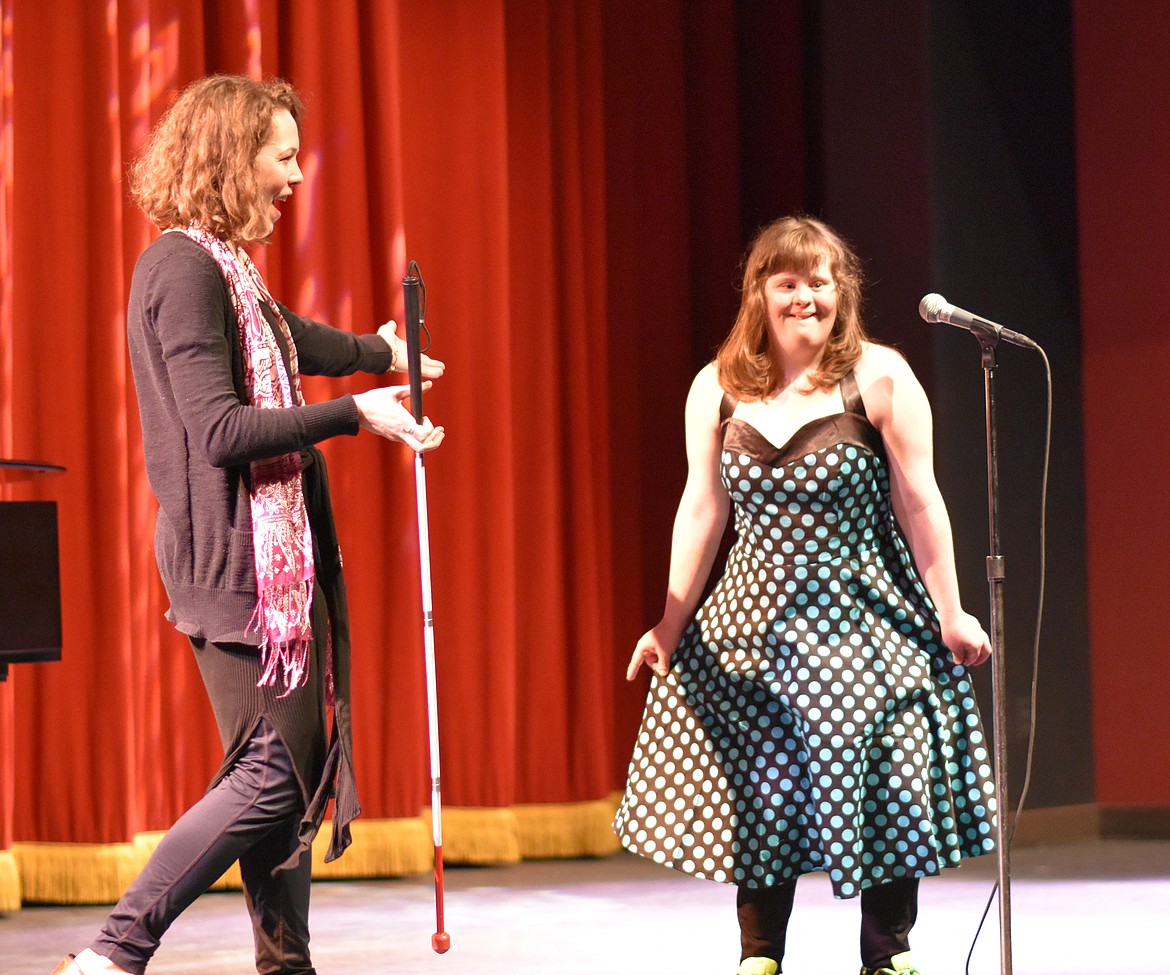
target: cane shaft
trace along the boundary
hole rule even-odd
[[[451,942],[444,925],[444,901],[439,734],[429,539],[429,525],[424,456],[420,453],[415,454],[415,475],[419,540],[420,576],[423,616],[424,652],[428,725],[435,891],[436,931],[432,938],[432,946],[438,954],[447,951]],[[416,422],[421,423],[423,418],[420,332],[422,328],[421,279],[412,261],[411,273],[403,279],[404,301],[406,316],[407,368],[410,387],[411,410]]]

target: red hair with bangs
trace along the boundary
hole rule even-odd
[[[781,218],[759,230],[753,241],[744,265],[740,308],[731,331],[718,350],[715,361],[721,388],[744,400],[759,400],[773,392],[782,379],[772,346],[763,284],[774,274],[788,272],[811,275],[826,257],[839,299],[836,319],[816,371],[808,378],[815,387],[831,390],[859,360],[866,337],[860,313],[862,275],[860,262],[853,250],[835,231],[816,218],[800,215]]]

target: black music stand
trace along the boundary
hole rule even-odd
[[[56,501],[0,501],[0,682],[7,679],[9,665],[15,663],[58,661],[61,657],[62,638],[57,513]],[[64,467],[34,461],[0,460],[0,485],[29,480],[44,475],[64,472]]]

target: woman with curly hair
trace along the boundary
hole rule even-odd
[[[213,75],[186,86],[163,115],[129,172],[132,198],[162,233],[141,255],[134,270],[128,308],[128,340],[141,420],[147,473],[159,505],[155,536],[156,559],[171,604],[166,617],[190,640],[223,741],[225,757],[206,794],[172,826],[91,944],[56,969],[69,975],[142,974],[171,922],[238,860],[253,930],[258,973],[312,974],[309,945],[310,846],[330,799],[335,799],[330,860],[349,844],[349,822],[360,812],[353,781],[349,705],[349,642],[344,585],[323,460],[316,443],[365,429],[423,452],[439,446],[444,432],[426,419],[417,424],[403,405],[409,386],[385,387],[310,405],[302,397],[300,375],[343,375],[405,368],[404,344],[391,321],[372,334],[356,335],[303,318],[272,297],[245,247],[266,241],[303,177],[298,165],[300,100],[289,83]],[[441,376],[443,363],[423,357],[424,376]]]
[[[655,675],[615,827],[626,847],[667,866],[736,886],[741,942],[740,975],[772,975],[780,970],[797,877],[825,870],[837,898],[860,896],[862,975],[915,973],[907,935],[916,918],[918,879],[993,848],[994,799],[989,756],[966,667],[986,661],[991,649],[983,628],[960,605],[949,520],[933,471],[930,410],[922,388],[899,353],[867,340],[860,317],[861,269],[855,254],[834,230],[812,217],[787,217],[760,230],[746,259],[739,315],[716,357],[694,379],[685,408],[688,475],[674,526],[666,604],[662,618],[636,645],[626,675],[631,680],[645,664]],[[712,594],[699,605],[731,509],[738,537]]]

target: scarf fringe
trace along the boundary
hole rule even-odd
[[[307,682],[308,672],[308,654],[311,641],[299,640],[290,643],[276,644],[265,644],[260,647],[261,676],[256,686],[283,684],[284,688],[277,696],[281,698],[287,697],[293,691]]]
[[[307,682],[309,669],[309,652],[311,645],[311,627],[312,579],[298,584],[270,586],[261,590],[258,603],[249,626],[254,626],[262,631],[262,640],[259,648],[261,671],[257,686],[284,686],[279,697],[284,697]]]

